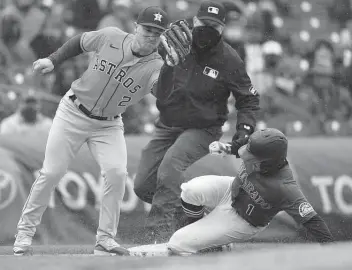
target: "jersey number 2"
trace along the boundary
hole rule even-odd
[[[251,215],[252,211],[253,213],[254,205],[250,204],[249,204],[248,205],[246,212],[247,215]]]
[[[131,101],[131,97],[129,96],[123,96],[122,100],[118,103],[118,106],[123,106],[123,107],[127,105],[127,103]]]

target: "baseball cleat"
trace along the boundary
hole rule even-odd
[[[14,244],[13,251],[15,256],[32,255],[32,246],[31,248],[32,241],[32,237],[29,236],[23,233],[19,233],[16,235],[16,239]]]
[[[119,245],[114,239],[110,238],[105,238],[107,239],[97,241],[97,242],[94,249],[94,255],[101,256],[126,256],[130,255],[130,254],[129,250]]]

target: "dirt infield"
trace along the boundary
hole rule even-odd
[[[0,247],[0,269],[3,270],[23,270],[27,269],[44,270],[60,270],[58,269],[77,270],[119,269],[123,270],[136,269],[150,270],[154,269],[187,270],[195,269],[204,270],[223,270],[221,269],[257,270],[348,270],[352,269],[351,243],[342,243],[323,246],[312,244],[246,244],[237,247],[234,251],[208,255],[185,257],[155,257],[149,258],[127,257],[96,257],[89,255],[92,251],[91,247],[66,246],[54,247],[39,246],[34,248],[35,256],[23,257],[6,256],[11,253],[11,247]]]

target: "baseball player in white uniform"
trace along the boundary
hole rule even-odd
[[[137,20],[134,35],[126,33],[117,28],[111,27],[105,28],[98,31],[86,32],[71,39],[47,58],[37,60],[33,64],[34,71],[44,74],[50,72],[64,61],[85,52],[93,52],[94,56],[90,60],[89,66],[82,76],[72,83],[71,87],[59,104],[48,138],[43,165],[39,176],[34,182],[18,223],[18,230],[13,250],[15,255],[30,254],[32,239],[47,207],[52,192],[66,172],[69,165],[83,144],[86,142],[92,154],[100,166],[105,180],[94,252],[97,255],[128,255],[128,250],[118,244],[114,239],[116,235],[119,221],[121,203],[124,195],[127,172],[127,156],[123,125],[121,115],[127,107],[138,102],[146,95],[151,92],[164,62],[157,52],[161,34],[166,28],[168,24],[167,14],[160,7],[149,7],[141,11]]]

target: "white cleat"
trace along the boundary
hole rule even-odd
[[[16,239],[14,245],[13,251],[15,256],[19,256],[30,255],[32,254],[32,246],[31,248],[32,241],[32,237],[27,235],[23,233],[19,233],[16,235]]]
[[[99,256],[129,256],[130,254],[129,250],[119,245],[114,239],[110,238],[105,238],[105,239],[97,241],[97,242],[94,249],[94,255]]]

